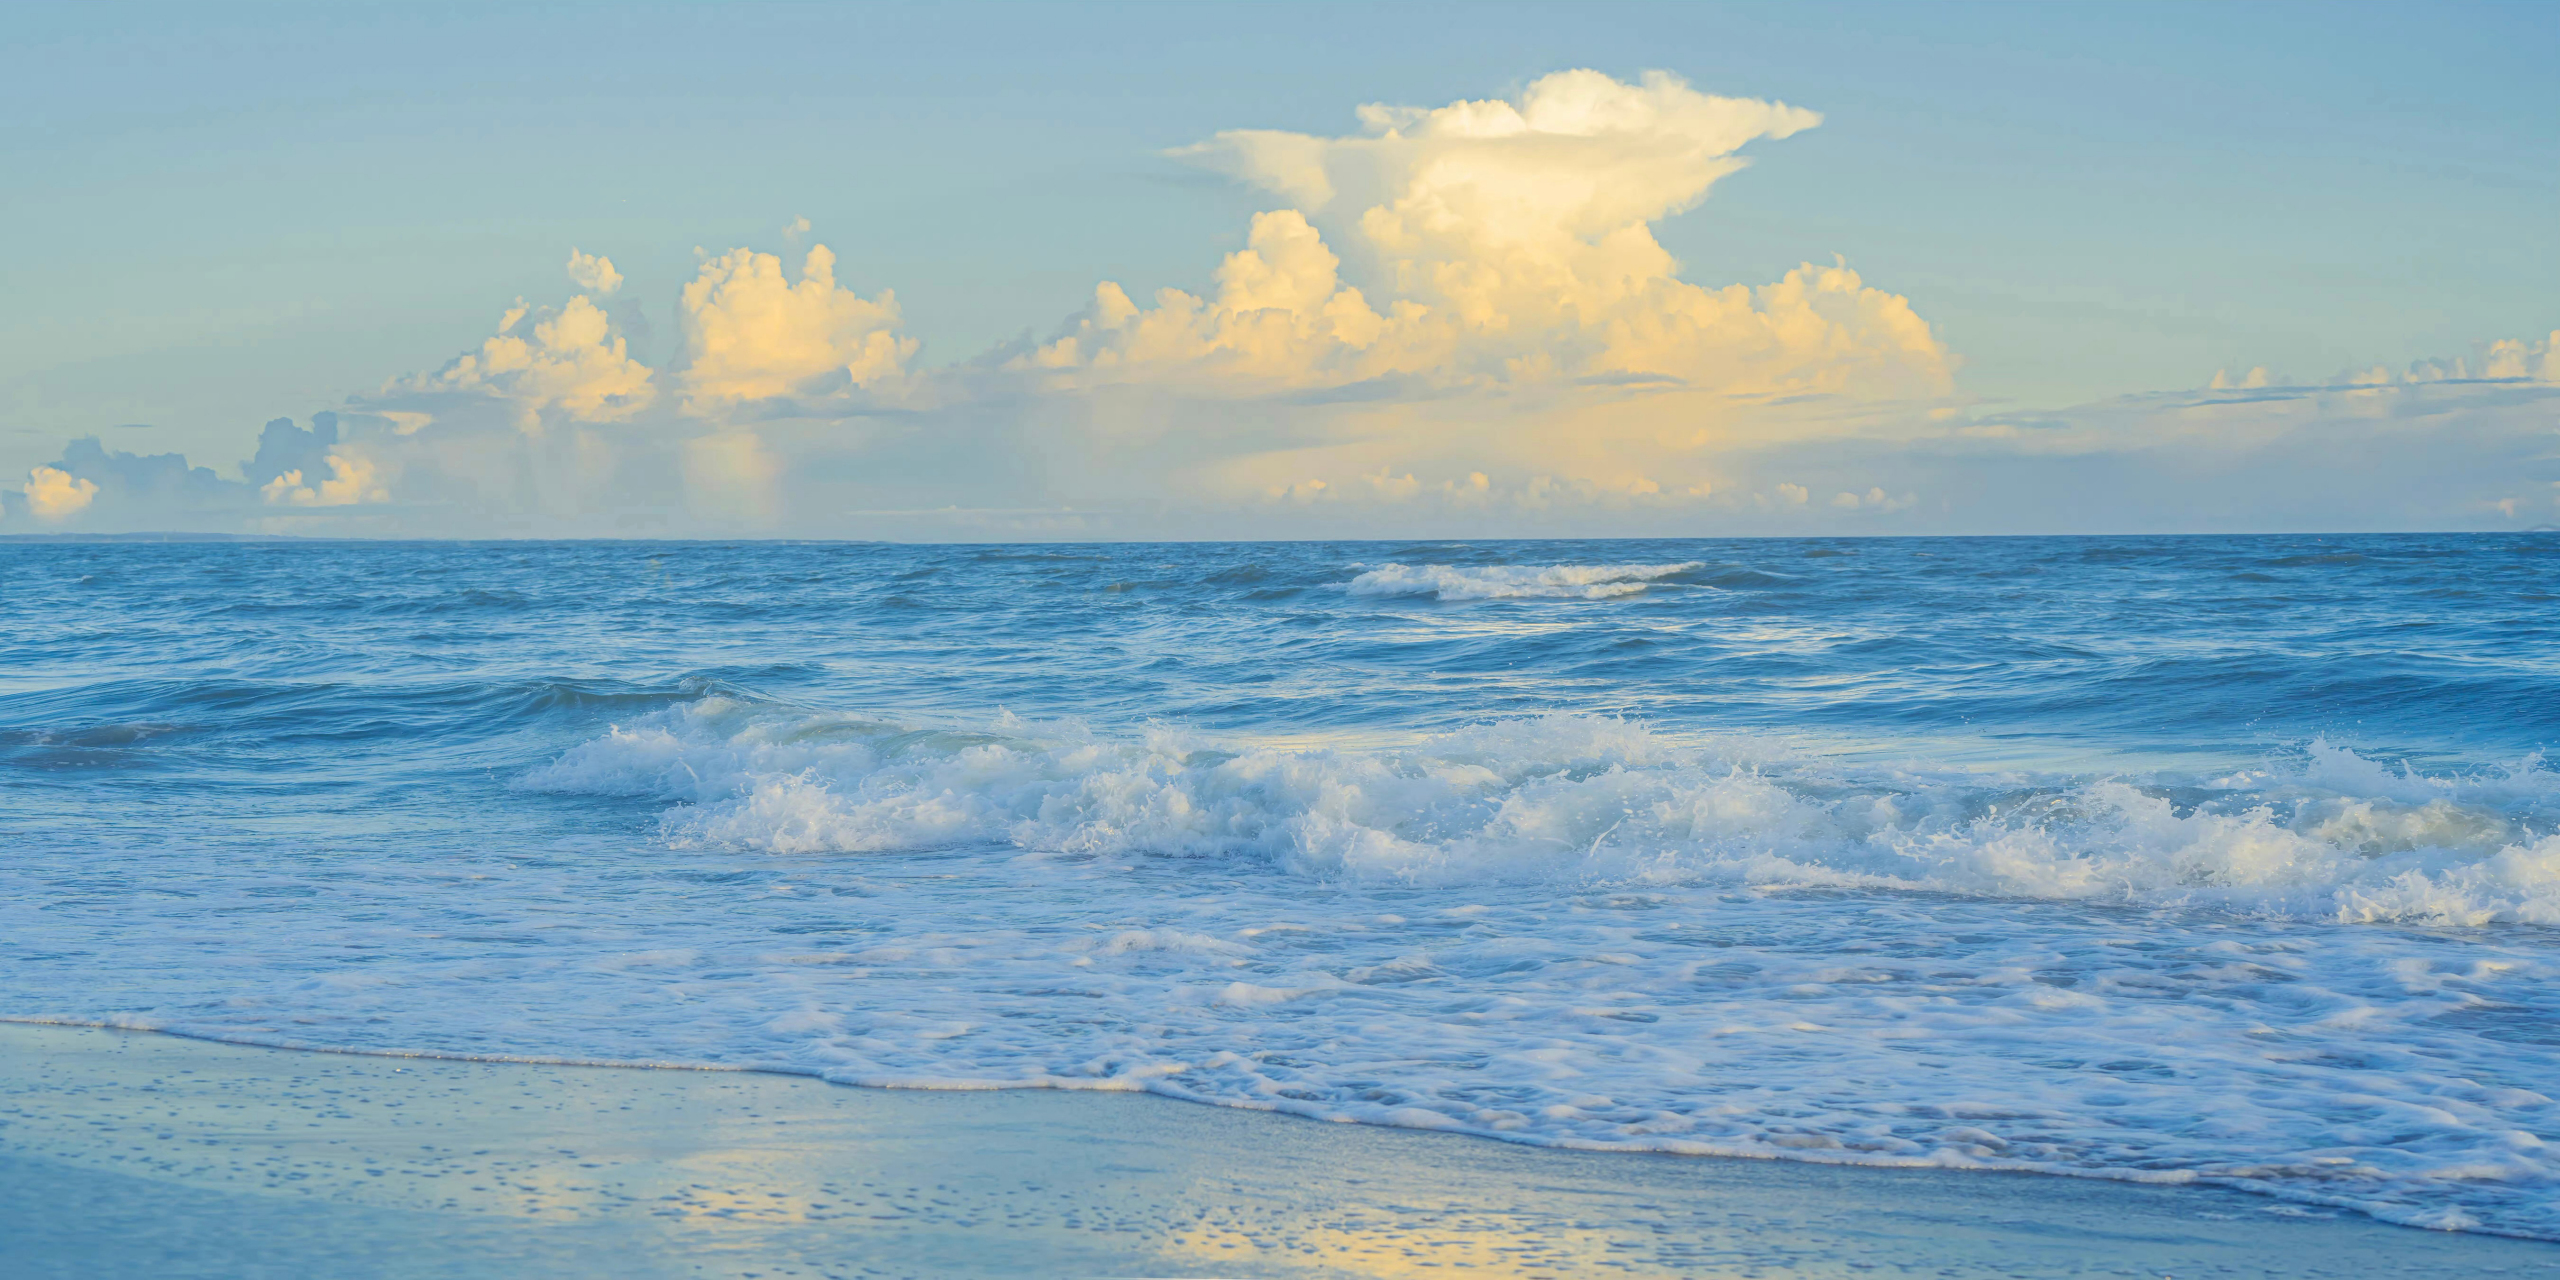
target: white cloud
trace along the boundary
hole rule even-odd
[[[609,295],[617,291],[623,282],[623,278],[608,259],[600,255],[587,255],[572,247],[566,268],[571,279],[580,289],[597,296]]]
[[[308,507],[329,507],[389,501],[390,495],[378,465],[363,457],[332,451],[324,458],[330,474],[313,484],[305,484],[303,469],[286,470],[259,488],[261,500],[266,504]]]
[[[688,406],[702,412],[730,403],[785,396],[840,373],[857,388],[900,373],[918,344],[897,332],[901,317],[893,292],[884,289],[876,299],[866,299],[834,282],[835,255],[823,244],[810,248],[796,284],[786,281],[779,256],[738,249],[707,261],[681,294],[685,365],[682,376]]]
[[[1904,509],[1917,503],[1916,494],[1906,494],[1898,498],[1890,495],[1881,486],[1870,486],[1863,494],[1845,490],[1838,493],[1830,500],[1830,506],[1840,510],[1863,510],[1877,512],[1890,512]]]
[[[1308,385],[1340,384],[1445,365],[1457,336],[1412,302],[1382,318],[1358,289],[1338,284],[1339,260],[1301,213],[1280,209],[1253,218],[1247,248],[1228,256],[1217,273],[1218,291],[1206,300],[1176,289],[1160,290],[1151,308],[1140,308],[1115,282],[1098,285],[1093,305],[1071,330],[1017,363],[1015,367],[1055,372],[1057,387],[1140,380],[1180,384],[1215,394],[1252,394]]]
[[[1178,153],[1298,202],[1254,218],[1247,247],[1227,257],[1210,297],[1164,289],[1145,307],[1108,282],[1073,328],[1019,363],[1064,386],[1146,380],[1245,394],[1400,377],[1447,385],[1497,386],[1590,380],[1685,385],[1725,394],[1937,395],[1947,390],[1952,358],[1903,298],[1870,288],[1846,266],[1804,267],[1771,285],[1708,288],[1682,280],[1648,224],[1699,202],[1715,181],[1745,164],[1733,151],[1756,138],[1783,138],[1819,123],[1818,114],[1776,103],[1709,96],[1662,72],[1629,84],[1590,70],[1545,76],[1512,101],[1460,102],[1436,109],[1362,107],[1363,134],[1333,138],[1262,131],[1230,132]],[[1336,238],[1364,265],[1367,290],[1342,282]]]
[[[678,299],[680,349],[664,370],[649,367],[638,303],[599,304],[625,283],[609,259],[572,249],[567,272],[582,291],[555,308],[512,307],[494,335],[451,363],[309,419],[270,422],[238,478],[81,439],[0,497],[11,511],[99,527],[553,535],[740,531],[895,537],[1421,536],[2515,527],[2560,512],[2550,415],[2560,410],[2560,334],[2298,387],[2258,366],[2218,372],[2210,386],[2031,414],[1987,414],[1952,392],[1956,360],[1911,304],[1834,260],[1758,284],[1692,283],[1655,238],[1652,223],[1697,204],[1743,163],[1738,149],[1813,128],[1819,116],[1784,104],[1714,97],[1660,73],[1630,83],[1579,70],[1536,80],[1513,99],[1421,108],[1362,107],[1356,134],[1225,133],[1183,154],[1279,194],[1199,287],[1135,299],[1113,282],[1047,341],[938,369],[919,367],[894,294],[840,286],[833,251],[813,244],[797,271],[750,247],[707,256]]]
[[[532,323],[530,338],[518,332],[531,312],[520,302],[503,314],[498,333],[436,373],[393,383],[385,392],[474,392],[507,404],[519,429],[539,431],[546,417],[555,414],[577,422],[602,422],[626,419],[646,408],[656,396],[651,369],[632,358],[605,311],[581,294],[556,311],[546,311]]]
[[[2371,386],[2479,379],[2485,380],[2560,383],[2560,330],[2539,339],[2500,339],[2485,344],[2470,357],[2422,359],[2411,364],[2404,374],[2395,376],[2386,364],[2344,371],[2330,379],[2334,384]]]
[[[179,454],[142,455],[109,449],[95,436],[68,441],[56,462],[31,468],[26,483],[7,491],[7,504],[47,522],[78,518],[85,527],[101,530],[130,529],[187,530],[224,528],[224,515],[240,510],[248,486],[219,478],[210,468],[193,467]]]
[[[2269,372],[2263,365],[2252,368],[2235,380],[2227,370],[2218,370],[2208,382],[2208,389],[2222,390],[2233,389],[2260,389],[2272,385],[2273,381]]]
[[[1632,86],[1590,69],[1543,76],[1511,101],[1459,101],[1434,110],[1374,104],[1359,108],[1363,134],[1339,139],[1260,130],[1229,131],[1179,153],[1283,195],[1311,211],[1339,211],[1378,222],[1380,239],[1417,235],[1553,245],[1563,238],[1592,242],[1695,204],[1717,179],[1743,166],[1732,153],[1755,138],[1783,138],[1820,124],[1820,114],[1776,103],[1702,95],[1668,72],[1648,72]]]
[[[2491,343],[2483,360],[2482,377],[2493,379],[2523,379],[2560,383],[2560,331],[2555,331],[2538,343],[2509,339]]]
[[[91,480],[74,476],[55,467],[38,466],[30,469],[28,481],[21,487],[30,511],[36,518],[48,521],[65,520],[89,507],[99,491],[99,485]]]

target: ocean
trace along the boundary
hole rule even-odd
[[[2560,1238],[2560,770],[2560,536],[2360,536],[917,546],[837,543],[4,542],[0,557],[0,1017],[146,1028],[256,1044],[417,1054],[770,1069],[866,1086],[1113,1089],[1538,1145],[2229,1184],[2319,1213],[2345,1207],[2400,1224]]]

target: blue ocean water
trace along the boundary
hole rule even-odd
[[[2219,1182],[2419,1225],[2560,1237],[2560,778],[2541,756],[2560,732],[2560,537],[2435,536],[987,546],[741,543],[0,543],[0,1016],[142,1026],[262,1043],[440,1054],[765,1067],[866,1084],[1110,1088],[1555,1145]]]

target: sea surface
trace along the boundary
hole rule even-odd
[[[264,1044],[445,1055],[770,1068],[859,1085],[1106,1088],[1544,1145],[2218,1183],[2405,1224],[2560,1238],[2560,771],[2560,536],[2417,536],[937,546],[789,543],[0,543],[0,1017],[144,1027]]]

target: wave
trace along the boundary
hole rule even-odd
[[[1491,599],[1565,599],[1602,600],[1641,593],[1652,583],[1704,567],[1702,561],[1671,564],[1511,566],[1464,566],[1391,563],[1365,569],[1347,585],[1351,595],[1382,597],[1430,597],[1450,602]]]
[[[713,696],[617,727],[520,780],[527,789],[661,800],[661,832],[675,845],[795,854],[891,852],[992,845],[1071,854],[1254,858],[1297,876],[1422,886],[1531,880],[1936,892],[1977,897],[2195,907],[2305,921],[2560,925],[2560,837],[2532,829],[2560,796],[2560,779],[2536,758],[2466,776],[2431,776],[2315,740],[2293,761],[2214,778],[2042,775],[1929,765],[1862,766],[1759,738],[1682,741],[1629,721],[1571,714],[1495,723],[1391,747],[1281,748],[1162,729],[1116,740],[1072,723],[1037,725],[1007,715],[974,729],[788,710]]]

